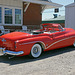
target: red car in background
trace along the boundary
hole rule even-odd
[[[0,55],[5,55],[3,54],[8,55],[6,54],[11,55],[18,56],[29,55],[34,58],[36,58],[40,56],[43,51],[53,50],[59,48],[65,47],[67,46],[74,45],[75,48],[75,30],[71,28],[61,28],[63,27],[59,24],[45,23],[47,24],[43,24],[42,23],[41,28],[42,29],[33,31],[31,33],[19,32],[14,32],[10,33],[0,36]]]

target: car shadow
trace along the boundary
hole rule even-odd
[[[0,56],[0,62],[10,64],[8,65],[12,65],[24,63],[36,61],[48,58],[49,57],[51,57],[62,54],[67,52],[74,51],[75,49],[73,46],[69,46],[69,47],[62,48],[49,51],[43,52],[41,56],[39,58],[35,59],[33,59],[28,56],[15,57],[11,59],[8,59],[8,56]]]

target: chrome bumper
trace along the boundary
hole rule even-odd
[[[0,56],[5,55],[3,54],[15,55],[20,55],[24,53],[23,51],[15,52],[16,51],[5,50],[5,48],[0,48]]]

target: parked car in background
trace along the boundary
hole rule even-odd
[[[30,33],[18,32],[14,32],[10,33],[0,36],[0,54],[3,55],[5,54],[17,56],[18,54],[18,56],[29,55],[34,58],[36,58],[40,56],[43,51],[53,50],[55,49],[64,47],[72,45],[75,47],[75,30],[71,28],[61,28],[63,27],[59,24],[45,23],[47,24],[43,24],[42,23],[41,28],[42,29],[33,31]]]

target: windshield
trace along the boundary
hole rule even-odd
[[[46,24],[42,24],[41,27],[43,30],[44,31],[63,31],[63,29],[61,25],[59,24],[55,24],[50,23]]]

